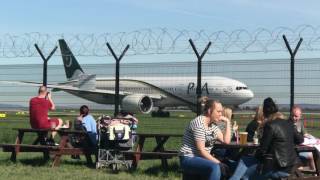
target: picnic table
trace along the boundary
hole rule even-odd
[[[318,150],[314,147],[307,146],[303,145],[297,145],[295,148],[298,153],[301,152],[312,152],[314,160],[316,170],[312,172],[308,171],[301,171],[304,173],[310,173],[314,175],[320,176],[320,161],[319,154]],[[216,148],[229,149],[255,149],[259,147],[259,146],[260,145],[251,143],[241,144],[234,142],[229,143],[231,144],[217,143],[216,143],[214,147]]]
[[[145,133],[136,133],[132,134],[138,136],[138,142],[136,148],[134,152],[123,152],[128,154],[129,153],[133,155],[133,167],[137,167],[138,163],[140,160],[149,159],[161,159],[161,164],[164,169],[168,169],[168,164],[167,159],[169,159],[178,155],[178,151],[176,150],[171,150],[165,149],[164,145],[168,140],[171,137],[178,137],[180,138],[184,135],[180,134],[175,134]],[[144,144],[146,139],[150,138],[148,139],[154,139],[156,143],[155,147],[150,151],[144,151]]]
[[[91,154],[95,154],[96,148],[94,147],[72,147],[69,141],[69,136],[72,135],[72,136],[85,137],[84,140],[87,139],[87,133],[83,131],[74,131],[67,129],[58,130],[50,129],[40,129],[18,128],[14,128],[18,133],[14,144],[0,144],[4,152],[11,152],[11,160],[16,162],[17,155],[21,152],[43,152],[45,161],[46,160],[50,159],[49,155],[51,154],[54,156],[53,160],[52,167],[59,166],[61,157],[63,155],[85,155],[87,160],[87,164],[92,164]],[[47,137],[49,132],[53,132],[51,131],[56,131],[60,137],[59,146],[50,146],[46,145],[45,140]],[[30,144],[22,144],[25,133],[34,133],[37,135],[35,140]]]

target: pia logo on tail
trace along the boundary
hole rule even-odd
[[[72,65],[72,57],[70,56],[66,56],[65,61],[65,66],[67,67],[71,67]]]

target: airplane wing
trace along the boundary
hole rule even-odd
[[[60,91],[60,90],[69,92],[86,93],[91,94],[110,95],[112,96],[115,95],[115,92],[111,90],[94,89],[90,90],[84,89],[77,87],[72,86],[68,83],[70,83],[74,81],[70,81],[66,82],[57,84],[48,84],[47,87],[51,89],[53,90],[51,91]],[[0,83],[10,84],[19,85],[33,86],[38,87],[42,85],[43,84],[38,82],[22,81],[0,81]],[[155,100],[159,100],[163,98],[167,98],[163,95],[157,94],[148,94],[149,97]],[[133,94],[135,93],[123,91],[119,91],[119,96],[122,97]],[[77,82],[75,79],[74,82]]]
[[[77,80],[70,80],[72,81],[67,81],[62,83],[56,84],[48,84],[47,86],[48,88],[52,88],[52,91],[57,91],[61,90],[72,94],[77,96],[86,94],[91,95],[98,95],[96,99],[95,97],[95,102],[97,102],[101,99],[107,96],[111,99],[115,94],[116,93],[112,90],[107,90],[92,88],[82,88],[78,86],[74,86],[70,84],[80,82]],[[178,96],[166,91],[163,89],[146,82],[140,80],[126,79],[121,79],[121,82],[133,82],[137,83],[142,84],[151,88],[154,89],[158,90],[159,93],[155,94],[145,94],[149,97],[154,101],[160,100],[163,99],[168,98],[168,97],[177,99],[184,103],[188,106],[193,109],[196,108],[196,104],[192,102],[186,100]],[[0,81],[0,83],[12,84],[19,85],[35,86],[39,87],[43,84],[38,82],[22,81]],[[137,94],[133,92],[119,91],[119,95],[121,99],[122,98],[128,95],[135,94]]]
[[[78,88],[79,87],[74,87],[66,85],[48,85],[48,88],[52,88],[54,92],[55,91],[61,90],[65,91],[69,91],[67,92],[73,91],[81,93],[102,94],[109,95],[115,95],[115,91],[109,90],[95,89],[89,90]],[[159,99],[165,98],[165,97],[159,94],[148,94],[149,97],[156,100]],[[135,93],[123,91],[119,91],[119,96],[122,97],[133,94]]]

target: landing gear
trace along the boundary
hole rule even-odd
[[[163,107],[159,107],[158,111],[152,111],[151,116],[154,117],[170,117],[170,112],[162,110],[165,108]]]

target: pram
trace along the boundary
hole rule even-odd
[[[132,167],[132,159],[126,159],[125,155],[121,152],[126,151],[132,151],[134,143],[134,138],[131,133],[135,130],[137,121],[136,122],[136,118],[112,118],[109,116],[100,116],[98,123],[98,130],[99,134],[98,143],[98,158],[96,164],[96,168],[109,167],[114,171],[118,171],[123,166],[129,169]]]

